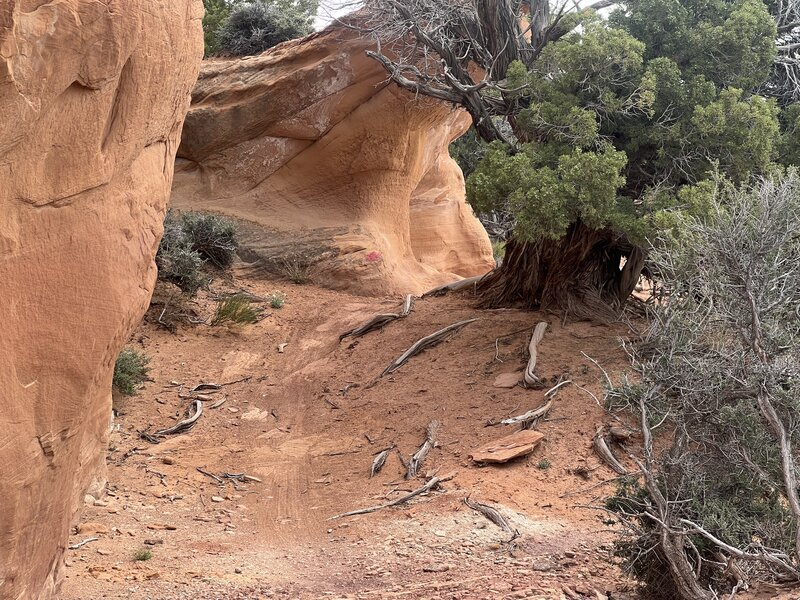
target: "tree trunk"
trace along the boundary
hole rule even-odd
[[[617,317],[624,303],[636,286],[644,264],[644,252],[618,234],[608,229],[595,230],[576,222],[561,239],[555,240],[543,238],[533,242],[526,242],[513,237],[507,241],[503,264],[479,284],[479,291],[483,297],[483,305],[489,307],[518,304],[535,309],[550,309],[564,312],[569,318],[611,321]]]

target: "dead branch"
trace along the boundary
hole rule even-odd
[[[417,496],[432,490],[441,484],[454,478],[458,473],[456,473],[440,478],[436,476],[432,477],[426,484],[388,503],[367,508],[355,510],[330,517],[328,520],[334,520],[346,517],[366,514],[405,503]]]
[[[199,467],[196,467],[196,470],[202,474],[207,476],[215,480],[218,484],[222,484],[224,482],[221,478],[214,474],[207,471]]]
[[[416,342],[398,358],[394,361],[381,373],[380,378],[395,371],[403,365],[406,361],[426,348],[434,346],[441,342],[450,334],[459,330],[468,324],[478,320],[474,318],[462,321],[448,326],[427,336],[422,338]]]
[[[373,460],[370,473],[370,478],[374,477],[378,473],[380,472],[384,465],[391,451],[396,446],[392,445],[392,446],[385,449],[376,454]]]
[[[605,428],[601,426],[598,429],[593,440],[593,447],[597,455],[609,466],[617,473],[621,475],[625,475],[628,473],[624,466],[619,462],[613,454],[605,438],[606,432]]]
[[[396,313],[383,313],[375,315],[361,325],[357,327],[347,331],[340,335],[339,340],[341,341],[348,337],[358,338],[369,332],[383,327],[392,321],[404,318],[408,316],[412,310],[414,297],[410,294],[406,295],[400,311]]]
[[[222,388],[222,384],[210,383],[200,383],[190,390],[190,392],[196,392],[204,390],[218,390]]]
[[[76,550],[91,542],[100,540],[96,537],[91,537],[74,544],[69,546],[70,551],[71,550]]]
[[[550,410],[553,403],[551,398],[550,400],[540,407],[520,415],[502,420],[499,424],[508,425],[521,424],[523,429],[529,429],[533,427],[537,421],[546,415]]]
[[[426,429],[426,439],[414,454],[410,458],[407,468],[406,479],[411,479],[417,475],[421,466],[431,449],[435,446],[437,437],[441,426],[440,421],[434,420],[429,423]]]
[[[513,533],[513,530],[506,519],[495,508],[483,503],[471,501],[468,495],[463,500],[466,506],[479,513],[507,533]]]
[[[422,296],[423,299],[433,296],[441,296],[446,294],[451,291],[457,291],[471,286],[475,286],[488,274],[484,274],[459,280],[451,283],[438,286],[426,292]]]
[[[199,419],[202,414],[203,409],[202,401],[198,400],[194,400],[194,414],[171,427],[156,431],[155,435],[163,436],[173,434],[182,433],[192,428]]]
[[[537,360],[537,346],[541,341],[547,328],[547,322],[541,322],[536,325],[528,347],[530,357],[525,370],[523,378],[524,383],[528,386],[535,386],[541,383],[540,379],[535,375],[534,371]]]

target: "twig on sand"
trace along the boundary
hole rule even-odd
[[[207,471],[199,467],[196,467],[196,470],[202,474],[207,476],[215,480],[218,484],[222,484],[224,482],[221,478],[214,474]]]
[[[478,282],[489,274],[490,273],[479,275],[464,279],[459,280],[451,283],[438,286],[426,292],[422,296],[422,298],[427,298],[431,296],[437,296],[444,295],[451,291],[455,291],[466,288],[470,286],[477,286]]]
[[[508,533],[513,533],[513,530],[506,519],[494,508],[486,504],[469,500],[469,495],[463,499],[464,504],[473,510],[481,514],[504,531]]]
[[[454,473],[440,478],[436,476],[432,477],[426,484],[390,502],[384,504],[352,511],[330,517],[328,520],[334,520],[346,517],[366,514],[405,503],[417,496],[432,490],[442,483],[453,479],[458,473]]]
[[[390,453],[396,446],[393,445],[377,453],[374,458],[372,464],[370,472],[370,478],[374,477],[378,473],[380,472],[384,465]]]
[[[348,337],[358,338],[369,332],[382,327],[395,320],[402,319],[409,315],[412,309],[414,297],[410,294],[405,296],[401,310],[397,313],[383,313],[375,315],[361,325],[357,327],[347,331],[340,335],[339,340],[341,341]]]
[[[542,339],[547,328],[547,322],[541,322],[536,325],[529,344],[529,360],[526,366],[523,378],[524,383],[528,386],[535,386],[541,383],[540,379],[535,375],[534,370],[536,365],[538,353],[537,346]]]
[[[74,550],[78,549],[91,542],[100,540],[96,537],[91,537],[74,544],[69,546],[69,550]]]
[[[441,424],[439,421],[435,420],[429,423],[426,429],[426,437],[423,443],[411,457],[408,463],[407,468],[406,479],[411,479],[417,475],[421,466],[431,449],[435,446],[438,434]]]
[[[154,435],[161,436],[182,433],[192,428],[199,419],[202,414],[203,408],[202,400],[194,400],[194,407],[195,411],[193,415],[179,422],[173,426],[168,428],[156,431]]]
[[[600,365],[598,361],[591,357],[587,354],[581,350],[581,354],[596,366],[600,369],[604,376],[609,387],[613,387],[613,383],[607,371]]]
[[[477,320],[476,318],[472,318],[455,323],[450,325],[422,338],[416,342],[398,358],[394,361],[381,373],[380,377],[392,373],[402,366],[406,361],[426,348],[433,346],[441,342],[450,334],[459,330],[468,324]]]
[[[598,428],[593,440],[593,447],[597,455],[609,466],[617,473],[621,475],[625,475],[628,473],[626,468],[619,462],[613,454],[605,438],[606,429],[602,426]]]

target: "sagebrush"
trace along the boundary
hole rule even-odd
[[[145,354],[129,348],[121,350],[115,362],[112,384],[121,393],[127,395],[133,395],[137,392],[139,385],[147,379],[150,359]]]

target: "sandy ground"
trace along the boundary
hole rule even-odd
[[[602,397],[603,373],[580,353],[595,359],[616,379],[628,365],[617,341],[628,329],[581,323],[562,326],[554,316],[515,310],[478,311],[466,295],[418,300],[410,317],[359,339],[339,342],[339,334],[377,312],[393,311],[399,299],[368,299],[315,288],[262,280],[235,282],[263,296],[278,288],[286,293],[287,303],[256,324],[242,328],[182,326],[175,335],[157,326],[152,313],[139,328],[130,344],[151,356],[151,379],[136,396],[117,399],[117,416],[110,442],[107,496],[88,500],[71,543],[100,538],[68,553],[63,599],[457,598],[622,599],[635,597],[636,585],[621,572],[611,551],[616,525],[597,507],[613,488],[614,473],[595,457],[590,444],[596,427],[610,420],[591,395]],[[522,413],[543,404],[544,390],[493,387],[496,376],[523,367],[530,330],[541,319],[549,322],[536,371],[549,385],[568,378],[586,389],[569,384],[560,389],[549,416],[537,426],[546,438],[532,455],[501,466],[478,466],[468,458],[472,449],[516,430],[511,426],[486,426],[488,421]],[[221,390],[209,394],[196,427],[153,446],[138,434],[167,427],[183,417],[190,403],[186,391],[200,382],[226,383]],[[368,387],[377,375],[417,339],[460,319],[479,318],[446,342],[415,357],[393,374]],[[387,502],[421,486],[431,474],[455,476],[437,489],[406,504],[365,515],[329,520],[338,513]],[[426,425],[434,419],[442,423],[438,446],[430,453],[418,478],[407,482],[397,450],[406,460],[423,441]],[[515,539],[463,504],[465,496],[495,506],[519,533]],[[378,476],[368,478],[374,453],[396,445]],[[214,480],[197,469],[213,474],[244,473],[260,481]],[[134,554],[145,547],[153,553],[148,561],[134,561]],[[200,299],[197,309],[208,316],[212,304]]]

